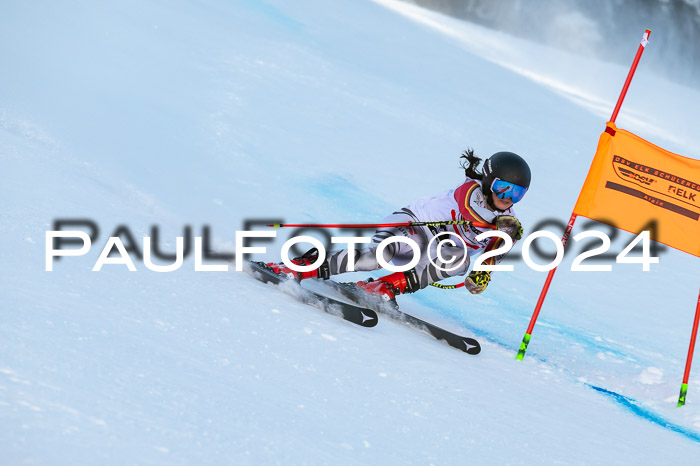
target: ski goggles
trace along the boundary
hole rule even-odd
[[[495,178],[491,185],[491,190],[498,198],[502,199],[511,198],[514,204],[515,203],[519,202],[524,196],[528,189],[519,185],[502,180],[498,178]]]

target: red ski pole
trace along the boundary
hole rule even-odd
[[[417,222],[391,223],[365,224],[283,224],[279,223],[266,225],[266,226],[276,228],[296,227],[299,228],[384,228],[408,226],[426,226],[459,225],[472,225],[476,227],[490,229],[496,229],[496,226],[492,224],[464,221],[450,220],[452,221],[439,221]]]

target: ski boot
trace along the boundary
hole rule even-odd
[[[385,301],[390,301],[396,303],[395,297],[400,294],[412,293],[420,289],[418,278],[415,268],[405,272],[398,272],[379,278],[375,280],[371,278],[366,281],[360,281],[356,283],[356,287],[370,294],[379,296]]]
[[[329,265],[326,259],[319,267],[314,270],[302,272],[295,271],[288,267],[283,263],[270,263],[264,264],[275,273],[281,276],[286,276],[287,278],[299,281],[310,278],[321,278],[325,280],[329,279],[330,275]],[[291,262],[297,265],[306,266],[316,263],[318,256],[318,251],[316,248],[312,248],[301,256],[291,260]]]

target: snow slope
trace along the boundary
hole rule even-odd
[[[687,406],[675,408],[697,293],[697,259],[666,249],[658,266],[643,274],[636,265],[616,265],[611,273],[571,273],[571,254],[558,271],[524,362],[513,359],[545,277],[513,259],[517,272],[497,274],[484,296],[433,289],[401,298],[402,309],[481,339],[484,351],[472,358],[386,319],[373,329],[360,328],[297,302],[239,272],[195,272],[191,255],[178,272],[154,273],[136,259],[136,273],[116,264],[91,272],[108,235],[124,224],[138,241],[156,225],[168,252],[188,224],[198,236],[209,225],[216,251],[231,253],[246,220],[373,222],[415,198],[448,189],[462,180],[457,157],[468,146],[484,156],[499,150],[516,150],[532,163],[534,185],[517,211],[527,228],[547,219],[568,219],[605,121],[628,70],[604,63],[575,61],[565,54],[395,2],[239,1],[206,0],[195,2],[123,2],[116,4],[34,2],[5,5],[0,20],[0,55],[3,65],[0,105],[1,277],[3,301],[0,323],[0,444],[6,464],[381,463],[541,463],[588,464],[689,462],[700,453],[699,375],[691,375]],[[697,156],[700,140],[694,133],[698,92],[653,78],[642,62],[617,124],[686,156]],[[88,256],[57,260],[53,273],[44,271],[44,235],[55,219],[92,219],[101,229]],[[283,235],[259,258],[277,259]],[[618,253],[632,237],[621,233],[612,248]],[[629,39],[632,56],[638,37]]]

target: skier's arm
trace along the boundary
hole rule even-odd
[[[490,280],[490,272],[486,271],[472,271],[465,280],[465,288],[473,294],[481,294],[486,288]],[[522,227],[518,219],[512,216],[501,216],[496,219],[496,224],[499,230],[503,231],[510,235],[514,243],[522,237],[523,231]],[[489,242],[483,252],[489,252],[495,250],[503,245],[504,240],[498,237],[494,237]],[[505,253],[500,255],[490,257],[482,263],[486,265],[496,265],[505,257]]]

